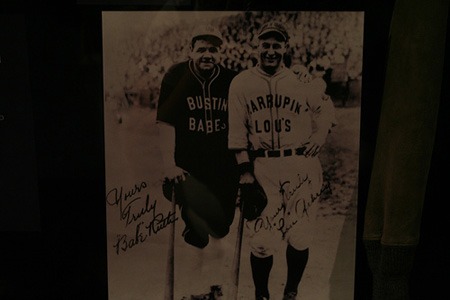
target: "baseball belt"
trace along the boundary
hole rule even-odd
[[[297,156],[303,155],[306,148],[307,147],[302,147],[300,148],[291,149],[275,150],[270,150],[260,149],[252,151],[250,151],[250,156],[255,157],[253,158],[260,157],[266,157],[270,158],[275,157],[286,157],[294,155],[299,155]]]

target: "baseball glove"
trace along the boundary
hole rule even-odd
[[[242,213],[244,218],[250,221],[254,220],[261,215],[262,211],[263,211],[267,204],[267,197],[263,189],[258,182],[255,181],[253,184],[244,184],[240,185],[240,201],[242,209]]]

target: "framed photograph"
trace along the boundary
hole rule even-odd
[[[355,266],[359,152],[364,13],[356,11],[253,11],[249,12],[181,11],[109,11],[102,14],[104,99],[108,280],[109,300],[140,299],[323,299],[344,300],[353,299]]]

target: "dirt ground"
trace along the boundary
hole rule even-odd
[[[164,298],[166,266],[170,224],[161,221],[159,227],[152,227],[156,220],[169,220],[170,204],[161,193],[162,163],[157,141],[157,129],[155,125],[155,111],[146,108],[132,107],[121,113],[122,123],[117,122],[119,115],[113,102],[105,102],[105,123],[107,216],[109,295],[109,300],[159,300]],[[360,107],[336,108],[338,124],[329,136],[320,156],[324,171],[324,180],[330,184],[330,189],[322,195],[314,239],[310,249],[310,258],[299,288],[299,299],[324,300],[353,300],[357,190]],[[184,296],[207,293],[211,284],[221,284],[225,299],[227,299],[231,277],[231,266],[235,246],[237,222],[236,217],[230,233],[223,240],[214,240],[202,251],[186,244],[180,236],[184,227],[182,221],[175,222],[176,233],[175,244],[175,300],[180,299]],[[249,249],[244,231],[238,299],[255,299],[249,261]],[[270,290],[273,299],[282,299],[285,275],[284,247],[280,244],[280,251],[276,254],[270,280]]]

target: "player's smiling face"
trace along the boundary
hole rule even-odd
[[[260,64],[262,68],[266,71],[276,71],[280,67],[283,57],[286,52],[287,45],[285,41],[280,41],[272,36],[267,38],[259,40],[258,49],[260,60]]]
[[[200,72],[211,71],[215,65],[219,63],[220,56],[219,47],[215,45],[209,41],[205,40],[197,40],[191,49],[191,53],[190,56],[194,63],[195,68]]]

